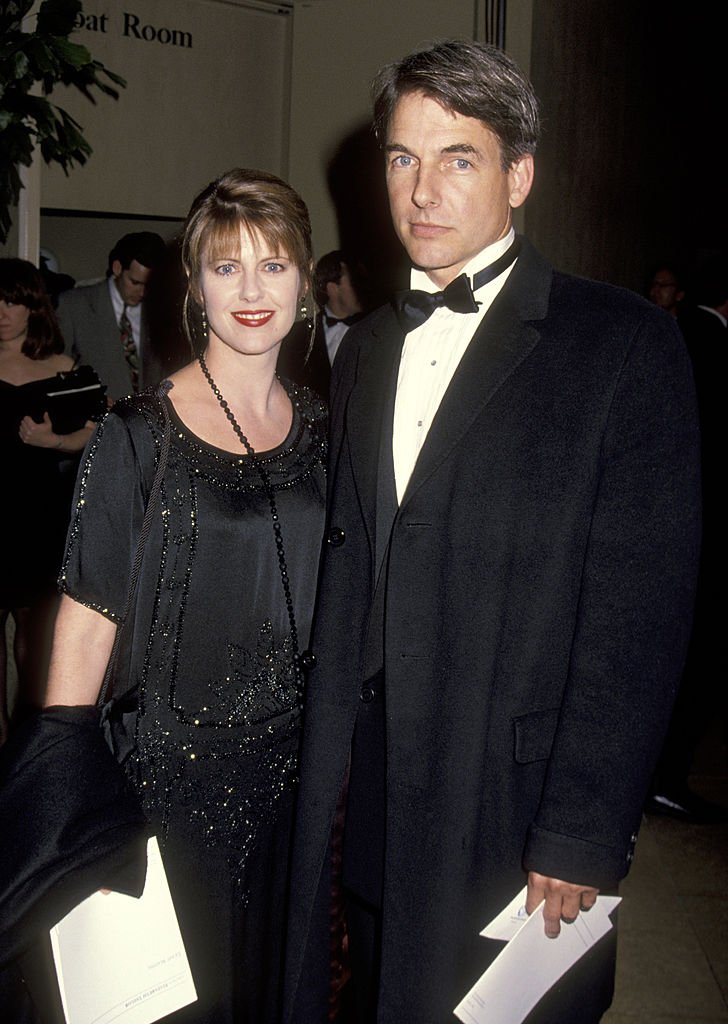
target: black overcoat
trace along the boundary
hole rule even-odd
[[[426,439],[393,525],[386,586],[385,629],[387,805],[379,1021],[427,1024],[452,1019],[452,1010],[492,956],[478,932],[524,883],[527,868],[584,885],[607,886],[627,874],[647,786],[677,686],[690,626],[699,535],[699,459],[694,392],[687,353],[672,319],[631,292],[554,272],[525,240],[520,258],[463,356]],[[374,581],[373,553],[379,444],[391,444],[392,396],[403,338],[392,311],[386,307],[351,329],[337,359],[332,384],[329,513],[312,647],[316,662],[308,677],[289,935],[287,1008],[298,986],[314,990],[311,951],[329,938],[313,925],[335,805],[346,769],[361,686],[361,660]]]

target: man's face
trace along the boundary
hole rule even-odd
[[[650,286],[649,293],[650,300],[661,308],[676,316],[678,303],[684,297],[684,293],[680,290],[674,274],[669,269],[660,269],[655,274]]]
[[[361,305],[353,284],[347,264],[341,263],[341,275],[338,282],[328,282],[327,287],[328,304],[334,315],[341,317],[349,317],[361,312]]]
[[[533,159],[529,156],[522,157],[506,171],[502,170],[500,146],[496,136],[481,121],[452,112],[421,92],[405,94],[397,103],[389,126],[386,145],[387,185],[394,227],[414,264],[427,272],[432,281],[442,288],[457,276],[468,261],[486,246],[505,236],[511,225],[511,210],[525,202],[533,179]]]
[[[112,264],[112,271],[115,283],[120,295],[127,306],[136,306],[143,300],[147,284],[151,274],[151,270],[133,259],[128,268],[123,268],[119,260],[115,260]]]

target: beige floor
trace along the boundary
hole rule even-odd
[[[603,1019],[603,1024],[710,1024],[728,1021],[728,824],[707,826],[687,825],[670,819],[650,816],[643,823],[631,873],[621,887],[620,930],[616,991],[613,1007]],[[691,783],[696,792],[728,807],[728,758],[726,750],[726,722],[719,718],[699,753]]]

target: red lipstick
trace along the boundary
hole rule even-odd
[[[244,326],[253,328],[262,326],[268,323],[274,314],[274,310],[241,310],[232,313],[233,318],[239,323]]]

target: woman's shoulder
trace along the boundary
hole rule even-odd
[[[325,427],[328,416],[327,404],[321,399],[319,395],[307,386],[296,384],[288,380],[282,380],[291,400],[303,417],[313,423],[321,424]]]
[[[159,385],[149,388],[137,394],[123,397],[115,402],[102,422],[101,429],[103,433],[117,433],[122,432],[128,435],[135,446],[148,442],[157,443],[164,431],[169,415],[165,405],[168,388],[164,381]]]
[[[115,401],[109,412],[126,422],[134,422],[139,420],[158,419],[164,422],[165,418],[165,397],[171,388],[170,382],[166,380],[159,384],[149,387],[138,393],[125,396]]]
[[[40,389],[49,384],[61,373],[69,372],[74,366],[72,358],[64,353],[54,354],[42,359],[34,359],[21,353],[6,359],[5,367],[6,377],[3,382],[17,388]]]
[[[47,371],[48,378],[54,374],[65,373],[74,368],[74,361],[70,356],[65,353],[56,353],[43,360],[43,364]]]

